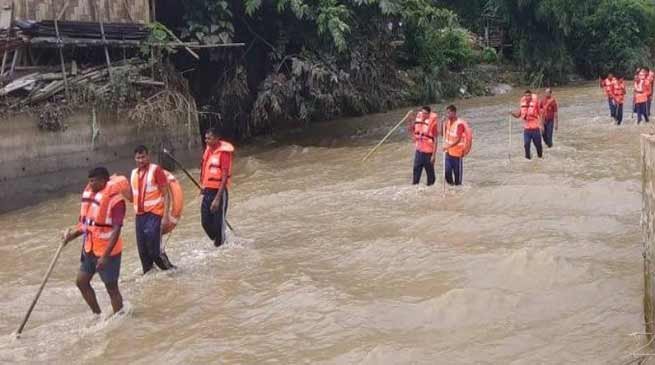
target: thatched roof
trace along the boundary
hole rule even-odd
[[[14,10],[14,18],[21,20],[54,20],[67,2],[68,4],[60,20],[87,21],[95,22],[99,20],[96,14],[102,17],[103,22],[150,23],[150,17],[149,0],[13,0]]]

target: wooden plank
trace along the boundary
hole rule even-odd
[[[13,21],[13,11],[14,9],[12,0],[0,0],[0,29],[7,29],[7,30],[11,29],[11,25]]]

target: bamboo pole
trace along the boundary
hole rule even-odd
[[[510,110],[510,115],[508,115],[508,158],[509,164],[511,167],[511,163],[512,143],[512,122],[511,109],[511,105],[508,109]]]
[[[68,83],[68,79],[66,73],[64,58],[63,53],[63,44],[61,40],[58,24],[58,20],[62,17],[69,3],[69,0],[67,0],[64,4],[57,17],[55,18],[54,23],[57,39],[58,45],[59,55],[62,71],[63,81],[64,79],[65,92],[67,101],[70,101],[70,91]]]
[[[363,161],[364,161],[374,153],[386,140],[407,118],[412,112],[411,109],[400,122],[397,123],[384,137],[380,142],[367,153],[362,160]]]
[[[102,40],[104,49],[105,58],[108,70],[109,76],[110,81],[113,83],[113,75],[110,57],[106,40],[106,38],[104,30],[104,23],[102,19],[102,17],[99,13],[96,6],[96,15],[98,19],[100,27]]]
[[[66,242],[62,240],[54,256],[46,273],[43,278],[39,288],[36,295],[31,304],[23,320],[16,333],[16,338],[19,338],[33,310],[47,282],[50,276],[61,253],[66,244]]]

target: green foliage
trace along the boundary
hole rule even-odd
[[[187,26],[182,33],[183,39],[193,39],[205,44],[215,44],[231,42],[234,34],[233,14],[227,0],[185,0],[184,3],[186,10],[184,16]]]
[[[546,82],[565,81],[566,74],[576,71],[590,77],[612,70],[619,73],[625,73],[633,70],[636,65],[644,65],[650,57],[649,47],[652,43],[655,32],[655,6],[651,0],[587,0],[581,1],[559,0],[490,0],[503,14],[509,14],[511,34],[515,48],[513,56],[532,74],[541,74]]]
[[[149,30],[149,35],[146,42],[142,43],[139,49],[140,53],[146,58],[150,58],[152,54],[152,49],[157,49],[158,53],[162,52],[168,54],[172,54],[176,52],[176,48],[168,46],[165,44],[175,41],[171,35],[174,34],[164,25],[158,22],[153,22],[146,25]]]
[[[485,47],[482,51],[480,57],[480,58],[483,63],[492,64],[497,62],[498,61],[498,57],[497,53],[495,49],[490,47]]]

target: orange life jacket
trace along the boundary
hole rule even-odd
[[[90,253],[98,257],[103,256],[109,245],[109,240],[112,230],[112,223],[111,210],[115,205],[123,200],[120,190],[120,181],[127,178],[120,176],[112,176],[105,188],[95,194],[88,184],[82,194],[82,200],[78,227],[84,234],[84,248],[85,252]],[[122,252],[122,239],[119,237],[109,256],[114,256]]]
[[[438,126],[438,117],[436,113],[431,113],[427,119],[418,120],[414,122],[413,135],[416,147],[416,150],[425,153],[434,153],[436,148],[436,133]]]
[[[612,85],[615,79],[616,78],[610,78],[608,77],[602,81],[602,86],[607,97],[611,97],[612,93]]]
[[[535,93],[529,98],[525,96],[521,98],[520,113],[520,118],[524,120],[524,129],[538,129],[539,127],[540,114],[538,98]]]
[[[464,125],[464,133],[456,144],[448,149],[447,152],[450,156],[457,157],[464,157],[470,152],[472,145],[472,137],[473,139],[472,131],[467,122],[459,118],[454,121],[446,120],[445,133],[446,142],[450,145],[458,140],[457,131],[460,125]]]
[[[150,163],[143,179],[142,191],[139,191],[139,177],[140,173],[138,168],[133,169],[131,175],[131,186],[135,213],[138,212],[139,201],[143,199],[143,213],[150,213],[163,216],[165,207],[165,198],[157,185],[155,181],[155,172],[158,167],[156,164]],[[143,198],[139,195],[143,193]]]
[[[646,83],[645,77],[641,74],[640,77],[634,81],[634,86],[635,104],[639,104],[647,102],[648,98],[648,92],[646,88],[648,86]]]
[[[625,84],[623,80],[615,79],[612,86],[612,96],[614,101],[618,104],[623,104],[626,92]]]
[[[651,69],[648,74],[646,78],[648,82],[649,87],[648,89],[648,93],[649,97],[652,96],[653,92],[653,85],[655,82],[655,71],[654,73]]]
[[[203,155],[202,164],[202,184],[203,188],[215,189],[219,189],[224,176],[220,164],[222,153],[233,153],[234,149],[233,145],[225,141],[220,141],[219,147],[214,150],[207,146]],[[226,185],[228,188],[231,184],[231,175],[227,177],[227,181]]]

